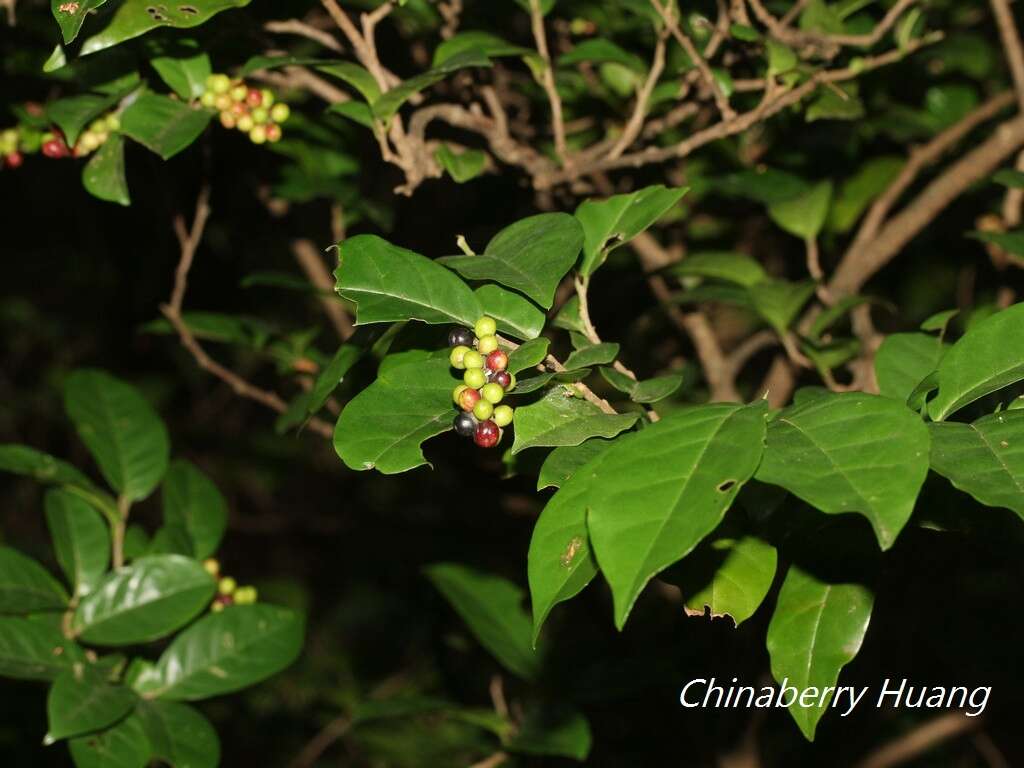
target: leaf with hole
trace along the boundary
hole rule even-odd
[[[176,28],[192,28],[203,24],[213,16],[223,11],[246,6],[251,0],[187,0],[183,2],[156,5],[148,0],[124,0],[115,12],[109,24],[100,32],[86,39],[83,44],[80,55],[85,56],[105,49],[142,35],[154,29],[166,26]]]
[[[69,45],[78,35],[87,15],[96,9],[105,4],[106,0],[80,0],[76,2],[70,3],[65,0],[51,0],[51,11],[60,28],[64,43]]]

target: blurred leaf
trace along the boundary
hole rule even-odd
[[[770,38],[766,40],[766,45],[768,57],[768,72],[769,76],[776,76],[780,74],[788,72],[796,67],[798,60],[795,52],[787,46]]]
[[[150,764],[151,754],[150,745],[139,719],[135,714],[131,714],[111,727],[101,731],[69,739],[69,748],[76,768],[145,768]]]
[[[106,524],[101,516],[90,504],[66,491],[55,489],[47,492],[45,499],[45,514],[55,551],[57,561],[65,574],[75,596],[81,597],[93,591],[107,570],[110,560],[110,538]]]
[[[814,293],[814,285],[809,282],[793,283],[782,280],[767,280],[749,288],[748,292],[754,308],[780,335],[784,334],[801,309]]]
[[[47,701],[47,708],[49,727],[43,742],[46,746],[67,737],[99,730],[116,722],[129,713],[135,705],[136,697],[131,690],[123,686],[109,684],[94,666],[87,664],[76,664],[73,668],[62,672],[56,679],[50,689]]]
[[[517,732],[506,741],[505,745],[509,752],[536,755],[549,755],[569,758],[579,761],[585,761],[590,751],[592,740],[590,726],[584,715],[577,711],[550,707],[536,707],[527,711],[522,724]]]
[[[60,28],[64,43],[69,44],[77,37],[87,15],[96,9],[105,4],[106,0],[80,0],[74,3],[69,3],[64,0],[50,0],[52,13]]]
[[[899,333],[888,335],[876,352],[874,366],[880,394],[904,402],[923,379],[937,369],[946,348],[940,339],[927,334],[917,333]]]
[[[595,38],[579,42],[568,52],[560,56],[557,61],[558,66],[571,66],[582,62],[603,63],[616,63],[640,75],[646,75],[647,68],[643,60],[639,57],[626,51],[617,44],[608,39],[600,38]]]
[[[870,297],[852,295],[841,297],[832,305],[825,308],[814,320],[809,329],[809,336],[812,340],[816,341],[837,322],[845,316],[853,309],[871,301]]]
[[[767,275],[759,263],[745,254],[728,252],[699,252],[688,256],[682,261],[672,266],[670,270],[673,274],[683,277],[700,277],[717,279],[737,284],[746,287],[750,287],[767,279]]]
[[[607,414],[595,405],[566,393],[562,387],[555,387],[536,403],[517,408],[515,414],[515,436],[512,453],[517,453],[528,448],[547,446],[568,446],[577,445],[589,438],[598,436],[610,438],[631,427],[641,414]]]
[[[336,61],[328,64],[323,64],[317,67],[321,71],[341,79],[359,92],[368,104],[373,104],[381,95],[380,88],[370,72],[360,65],[344,61]]]
[[[829,34],[841,34],[844,30],[842,21],[835,9],[831,7],[822,0],[811,0],[805,6],[799,18],[799,29],[806,31],[811,31]]]
[[[172,463],[164,481],[162,489],[163,517],[166,524],[180,526],[187,532],[192,555],[199,560],[212,556],[218,548],[227,526],[227,505],[216,485],[194,465],[179,458]]]
[[[801,197],[807,193],[810,187],[804,180],[792,174],[774,168],[760,168],[762,169],[745,171],[707,180],[711,189],[726,195],[754,200],[767,206]]]
[[[361,357],[364,351],[360,346],[346,342],[340,347],[331,360],[319,373],[311,391],[306,410],[306,417],[312,416],[320,410],[334,391],[343,381],[348,372]]]
[[[376,118],[387,123],[395,115],[402,104],[415,94],[440,81],[459,69],[470,67],[491,67],[491,61],[478,49],[469,49],[460,53],[455,54],[438,66],[402,82],[384,93],[372,103],[371,107]]]
[[[27,446],[14,444],[2,444],[0,448],[0,470],[30,477],[40,482],[52,484],[80,486],[84,488],[94,488],[92,482],[73,465]]]
[[[205,109],[195,109],[182,102],[152,93],[143,93],[122,112],[121,119],[121,131],[130,138],[142,144],[165,160],[169,159],[191,145],[206,128],[213,116],[213,112]],[[125,0],[126,4],[136,0]]]
[[[19,617],[0,616],[0,676],[29,680],[51,680],[77,663],[85,663],[84,652],[78,645],[63,636],[59,630],[41,622]]]
[[[0,614],[23,614],[66,609],[69,598],[63,587],[36,561],[11,548],[0,546]]]
[[[871,160],[863,164],[857,172],[842,183],[829,213],[829,227],[839,233],[848,232],[860,218],[870,203],[882,193],[895,179],[906,162],[903,158],[895,156],[883,156]]]
[[[486,164],[487,154],[479,150],[466,149],[457,153],[446,144],[442,143],[435,151],[435,158],[446,172],[450,175],[453,180],[460,184],[477,177],[482,173]]]
[[[778,226],[793,235],[805,240],[816,238],[824,225],[832,198],[832,182],[824,181],[810,188],[806,193],[791,199],[771,204],[768,209],[769,215]]]
[[[208,719],[190,705],[157,699],[141,702],[136,711],[148,739],[153,756],[176,768],[219,768],[221,755],[220,742],[216,732]]]
[[[111,133],[82,170],[82,182],[84,189],[98,199],[126,206],[130,205],[130,197],[125,175],[124,144],[122,136],[118,133]]]
[[[1024,187],[1024,172],[1013,169],[1001,169],[992,176],[993,181],[1006,187],[1019,189]]]
[[[219,12],[248,5],[251,0],[192,0],[186,5],[166,5],[154,6],[147,0],[123,0],[107,27],[102,31],[86,39],[82,46],[80,55],[85,56],[118,44],[160,27],[189,28],[199,26]]]
[[[1020,256],[1024,256],[1024,230],[1016,230],[1008,232],[985,232],[977,231],[968,233],[968,236],[981,241],[994,244],[1014,255]]]
[[[536,51],[512,44],[497,36],[485,31],[467,30],[458,33],[440,43],[434,52],[432,67],[438,67],[456,55],[472,49],[478,50],[489,58],[512,56],[537,56]]]
[[[956,309],[951,309],[938,312],[930,316],[923,321],[920,326],[921,330],[928,331],[938,331],[940,338],[944,337],[949,323],[953,318],[960,314],[960,310]]]

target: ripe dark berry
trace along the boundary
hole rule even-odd
[[[502,350],[498,349],[491,352],[486,358],[486,367],[492,371],[502,371],[507,367],[508,361],[508,355]]]
[[[464,346],[471,347],[474,341],[474,337],[472,333],[469,329],[461,327],[453,327],[448,336],[448,343],[450,347]]]
[[[493,421],[487,420],[478,424],[474,435],[474,441],[479,447],[488,448],[492,447],[498,443],[500,435],[499,427]]]
[[[453,424],[454,431],[461,436],[466,437],[472,437],[475,433],[477,425],[476,419],[469,413],[463,413],[456,415]]]
[[[503,389],[508,390],[512,381],[512,376],[505,370],[499,370],[494,373],[492,377],[492,381],[502,387]]]

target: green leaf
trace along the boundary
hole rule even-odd
[[[143,702],[137,708],[136,712],[149,742],[153,756],[176,768],[219,768],[221,754],[220,743],[216,732],[208,719],[191,706],[182,703],[157,699]]]
[[[565,370],[573,370],[611,363],[617,357],[620,348],[618,343],[606,342],[587,346],[577,350],[569,355],[564,362]]]
[[[147,0],[123,0],[105,29],[84,41],[80,54],[84,56],[110,47],[139,36],[159,27],[190,28],[199,26],[221,11],[247,6],[250,0],[192,0],[188,4],[155,6]]]
[[[530,369],[544,361],[548,355],[549,340],[545,338],[536,338],[525,342],[509,354],[508,371],[513,374],[517,374],[524,370]]]
[[[802,692],[812,687],[820,690],[836,686],[840,671],[859,651],[869,624],[873,603],[873,595],[859,584],[832,584],[820,580],[796,567],[791,565],[781,588],[767,634],[767,644],[774,678]],[[810,706],[802,706],[798,701],[788,708],[806,738],[813,741],[816,725],[831,701],[834,692],[829,691]]]
[[[748,293],[756,312],[774,328],[780,335],[784,335],[798,313],[814,292],[814,284],[809,282],[795,283],[783,280],[766,280],[749,288]]]
[[[214,483],[192,464],[184,460],[176,460],[170,467],[162,487],[163,517],[166,524],[180,526],[186,531],[191,542],[191,554],[199,560],[212,556],[216,551],[227,527],[227,507],[226,502]]]
[[[81,597],[94,590],[108,568],[110,559],[110,538],[106,524],[100,514],[86,501],[64,490],[55,489],[48,492],[45,497],[45,515],[54,545],[57,560],[72,587],[74,595]]]
[[[134,713],[106,730],[70,739],[68,746],[76,768],[145,768],[150,762],[150,746],[139,718]]]
[[[954,412],[986,395],[1024,379],[1024,303],[1018,303],[987,318],[971,327],[946,353],[939,364],[939,393],[929,404],[929,414],[934,421],[942,421]]]
[[[818,32],[828,34],[841,34],[844,30],[842,20],[836,10],[828,5],[824,0],[810,0],[800,15],[799,26],[801,30]]]
[[[852,176],[843,182],[838,191],[829,213],[829,227],[836,232],[847,233],[859,219],[869,204],[887,188],[897,176],[906,162],[904,158],[896,156],[883,156],[868,161]]]
[[[283,670],[297,658],[304,642],[304,620],[300,614],[281,607],[264,604],[231,606],[219,613],[211,613],[197,621],[175,638],[157,662],[156,671],[161,684],[146,697],[178,701],[193,701],[233,692],[257,683]]]
[[[255,72],[264,70],[289,66],[303,66],[318,67],[322,65],[345,64],[350,62],[339,62],[335,59],[285,54],[283,55],[256,55],[248,58],[237,72],[237,77],[244,78]]]
[[[442,80],[457,70],[469,67],[491,67],[491,61],[478,49],[473,48],[454,55],[438,66],[404,81],[383,94],[371,104],[374,115],[381,121],[388,122],[397,112],[400,107],[413,95]]]
[[[169,459],[169,441],[165,426],[150,405],[135,388],[119,379],[97,370],[78,370],[67,376],[64,387],[65,408],[79,435],[90,451],[109,485],[132,502],[146,498],[160,482],[167,468]]]
[[[205,91],[207,78],[212,72],[209,56],[202,50],[190,55],[172,56],[165,55],[152,58],[150,64],[165,82],[178,96],[187,101],[199,98]],[[199,46],[188,46],[195,49]]]
[[[118,101],[118,95],[83,94],[76,96],[65,98],[52,102],[47,108],[47,115],[63,132],[68,146],[74,146],[81,132],[88,123],[106,111]]]
[[[204,109],[194,109],[185,103],[152,93],[143,93],[122,112],[121,119],[121,132],[130,138],[140,143],[165,160],[169,159],[191,145],[203,132],[212,118],[214,112]],[[134,0],[125,0],[128,4]]]
[[[905,403],[920,382],[937,369],[946,348],[940,339],[932,335],[919,333],[900,333],[888,335],[876,352],[874,366],[880,394]]]
[[[372,130],[374,127],[373,115],[368,105],[352,100],[344,102],[340,102],[332,104],[327,108],[327,113],[336,113],[363,126]]]
[[[970,424],[947,422],[928,425],[931,436],[931,468],[951,481],[953,485],[987,506],[1008,508],[1024,519],[1024,410],[1009,410],[985,416]]]
[[[559,490],[546,504],[533,530],[528,555],[528,573],[533,615],[532,641],[535,647],[542,626],[554,605],[569,599],[579,593],[591,580],[598,571],[588,536],[586,515],[594,496],[590,492],[611,442],[589,441],[583,445],[605,443],[582,466],[575,468]]]
[[[611,250],[626,243],[651,226],[678,202],[688,190],[684,187],[668,188],[662,185],[654,185],[631,193],[616,195],[603,200],[586,200],[579,205],[574,214],[582,226],[584,235],[582,259],[579,272],[585,277],[591,275],[604,261]]]
[[[161,554],[138,558],[130,565],[111,572],[94,591],[81,600],[74,613],[71,629],[85,642],[100,645],[120,646],[148,642],[161,638],[186,624],[203,610],[214,596],[216,583],[198,561],[175,554]]]
[[[420,446],[423,441],[450,429],[455,411],[450,394],[458,382],[451,374],[446,349],[438,353],[415,351],[390,356],[381,367],[375,382],[361,392],[346,405],[338,421],[334,435],[334,446],[339,456],[348,467],[355,470],[375,469],[384,474],[404,472],[427,463]]]
[[[558,66],[564,67],[586,62],[599,63],[616,63],[639,75],[645,75],[647,71],[646,63],[640,57],[626,51],[613,41],[603,38],[594,38],[580,41],[568,52],[559,57],[557,61]]]
[[[65,0],[51,0],[51,11],[61,30],[64,43],[69,44],[77,37],[87,15],[94,10],[105,4],[106,0],[80,0],[74,3],[69,3]]]
[[[83,168],[82,175],[82,186],[96,198],[126,206],[130,205],[130,197],[125,175],[124,142],[120,133],[112,133]]]
[[[42,622],[19,617],[0,616],[0,675],[17,679],[36,680],[52,680],[74,664],[85,662],[84,651],[76,644],[63,636],[59,629]]]
[[[537,491],[542,490],[547,487],[560,487],[579,469],[593,458],[612,445],[613,441],[600,438],[592,438],[576,446],[564,446],[556,448],[548,455],[541,467],[538,478]]]
[[[708,180],[712,189],[726,195],[754,200],[769,206],[805,196],[811,188],[803,179],[787,172],[771,168],[763,167],[756,170],[743,171]]]
[[[689,553],[707,535],[716,528],[742,486],[752,475],[761,459],[764,441],[766,405],[762,402],[749,407],[721,404],[694,407],[671,415],[637,433],[623,437],[601,457],[599,470],[592,486],[588,527],[596,558],[612,590],[616,626],[621,629],[638,595],[653,576]]]
[[[457,153],[446,144],[441,143],[435,151],[434,157],[455,182],[460,184],[479,176],[484,170],[487,159],[486,153],[480,150],[466,149]]]
[[[853,309],[864,304],[872,301],[870,297],[853,295],[841,297],[830,306],[824,308],[815,318],[809,329],[808,338],[815,343],[820,342],[823,334]]]
[[[860,512],[870,521],[882,549],[889,549],[912,514],[915,502],[928,470],[929,435],[925,426],[915,413],[899,402],[888,398],[859,393],[843,393],[818,397],[808,402],[785,409],[769,424],[767,449],[756,476],[759,481],[781,486],[826,514]]]
[[[735,537],[723,535],[701,543],[694,552],[660,577],[681,587],[687,615],[703,617],[708,609],[712,618],[729,616],[736,627],[754,614],[766,597],[774,579],[777,563],[777,552],[775,547],[754,536]]]
[[[381,95],[380,89],[370,72],[363,67],[351,62],[339,61],[316,67],[318,70],[342,80],[357,90],[369,104],[374,103]]]
[[[49,745],[61,739],[99,730],[116,722],[127,715],[135,705],[137,699],[133,691],[123,686],[109,684],[95,667],[89,664],[78,663],[58,676],[50,689],[47,702],[49,728],[43,743]]]
[[[512,56],[538,56],[534,50],[512,44],[497,36],[485,31],[469,30],[455,34],[447,40],[440,43],[434,52],[432,66],[437,67],[445,63],[456,55],[472,49],[476,49],[489,58],[494,58]]]
[[[509,671],[527,680],[535,679],[540,670],[540,657],[531,643],[530,622],[522,606],[523,593],[516,585],[502,578],[479,572],[456,563],[442,563],[429,566],[425,569],[426,575],[460,616],[483,646]]]
[[[61,585],[36,561],[11,548],[0,546],[0,614],[23,614],[62,609],[66,608],[69,598]]]
[[[1019,189],[1024,188],[1024,172],[1009,168],[1007,169],[1002,169],[994,174],[991,178],[994,182],[1010,188],[1015,188]]]
[[[951,309],[935,313],[924,320],[920,325],[920,329],[926,331],[938,331],[941,338],[945,335],[949,322],[960,313],[960,309]]]
[[[681,277],[698,277],[722,280],[749,288],[767,279],[767,274],[758,262],[745,254],[728,252],[703,252],[690,255],[670,269],[672,273]]]
[[[339,295],[356,304],[357,323],[389,322],[412,319],[434,324],[455,323],[472,327],[483,312],[475,295],[463,281],[436,262],[411,251],[392,245],[382,238],[371,235],[359,235],[342,241],[339,248],[339,265],[334,274]]]
[[[512,453],[516,454],[528,448],[547,446],[575,446],[592,437],[612,438],[634,425],[641,414],[606,414],[598,407],[565,391],[563,387],[555,387],[536,403],[516,408],[515,435]],[[522,391],[518,385],[517,390]]]
[[[499,332],[508,334],[521,339],[535,340],[543,329],[545,316],[534,304],[520,295],[504,289],[494,284],[489,284],[479,287],[475,291],[478,301],[488,316],[495,319]]]
[[[0,448],[0,470],[30,477],[40,482],[61,485],[71,485],[87,488],[93,488],[91,481],[75,467],[50,455],[36,450],[28,446],[13,444],[2,444]]]
[[[794,198],[769,205],[768,214],[778,226],[793,235],[805,240],[815,239],[824,225],[831,201],[833,189],[831,182],[825,181],[813,186],[806,192]]]
[[[535,708],[527,711],[517,732],[505,742],[505,746],[510,752],[537,755],[547,755],[565,757],[580,761],[586,760],[591,748],[592,738],[589,724],[585,717],[577,711],[551,706]]]
[[[755,42],[761,39],[760,33],[754,28],[746,25],[734,23],[730,25],[730,36],[738,40],[746,42]]]
[[[795,52],[789,47],[769,38],[766,43],[768,58],[768,72],[769,76],[776,76],[780,74],[788,72],[796,67],[798,60]]]
[[[578,222],[572,216],[562,213],[548,213],[525,218],[505,228],[496,234],[487,245],[483,254],[472,256],[456,256],[442,257],[439,261],[468,279],[494,281],[523,293],[545,308],[550,308],[558,283],[575,262],[583,242],[583,232]]]
[[[44,63],[42,69],[43,73],[50,73],[61,69],[66,66],[67,62],[66,55],[63,47],[58,43],[54,48],[50,55]]]
[[[363,348],[353,344],[343,344],[328,364],[321,369],[310,393],[310,398],[307,405],[306,416],[311,416],[321,409],[333,392],[343,381],[348,372],[362,356]]]
[[[969,236],[981,241],[991,243],[1014,255],[1020,256],[1024,256],[1024,230],[1017,230],[1008,232],[974,232],[968,233]]]
[[[674,393],[683,384],[683,376],[679,374],[671,374],[637,382],[630,395],[632,401],[638,403],[656,403]]]
[[[150,555],[163,554],[173,554],[193,557],[194,545],[187,529],[181,524],[166,524],[157,529],[145,553]]]
[[[852,83],[845,86],[833,85],[819,89],[817,98],[806,108],[805,119],[810,124],[819,120],[857,120],[863,118],[865,114],[865,107],[858,94],[858,89],[856,83]]]

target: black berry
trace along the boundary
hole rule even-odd
[[[450,347],[462,346],[471,347],[475,341],[472,331],[466,328],[460,327],[455,327],[451,329],[448,338],[448,342]]]
[[[455,417],[453,424],[454,431],[461,436],[466,437],[473,437],[477,428],[477,420],[469,413],[462,412]]]
[[[494,373],[491,380],[503,388],[507,390],[511,382],[511,375],[505,369]]]

